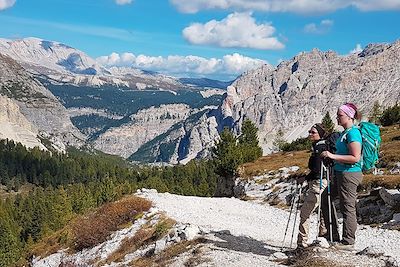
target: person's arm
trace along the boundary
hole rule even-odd
[[[332,159],[341,163],[349,164],[353,164],[361,160],[361,145],[360,143],[355,141],[348,144],[349,154],[347,155],[341,155],[330,153],[329,151],[325,151],[321,153],[321,156],[325,158],[326,157]]]

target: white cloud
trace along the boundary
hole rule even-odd
[[[355,48],[350,51],[349,54],[357,54],[361,52],[362,50],[363,52],[362,46],[361,48],[361,44],[357,44]]]
[[[382,0],[378,1],[374,0],[284,0],[205,0],[170,0],[170,2],[178,8],[181,12],[188,13],[195,13],[202,10],[209,9],[226,9],[238,11],[248,10],[271,12],[288,12],[304,14],[318,14],[332,12],[336,10],[352,6],[363,11],[386,10],[400,10],[400,4],[399,0]]]
[[[15,4],[16,0],[0,0],[0,11],[3,10],[4,10],[11,7]]]
[[[367,11],[386,10],[400,10],[400,1],[398,0],[382,0],[378,1],[374,0],[357,0],[359,1],[355,1],[354,5],[359,9],[363,11]]]
[[[183,56],[173,55],[165,57],[157,56],[157,57],[142,55],[135,56],[134,54],[130,53],[116,54],[118,53],[113,53],[108,56],[103,56],[96,59],[101,64],[109,67],[114,66],[126,66],[143,69],[144,70],[154,71],[169,75],[181,77],[193,77],[206,75],[212,77],[225,77],[226,79],[230,79],[244,72],[258,67],[267,63],[266,61],[247,57],[236,53],[229,55],[225,55],[222,59],[212,58],[205,58],[191,55],[187,56]]]
[[[115,0],[115,2],[119,5],[124,5],[132,3],[133,0]]]
[[[334,23],[333,20],[323,20],[318,24],[313,23],[305,25],[303,30],[305,31],[303,32],[314,34],[324,34],[328,32],[330,30]]]
[[[285,46],[274,36],[275,28],[269,24],[257,24],[251,13],[234,13],[229,15],[221,21],[212,20],[204,24],[198,23],[193,24],[183,30],[183,35],[186,40],[192,44],[207,45],[214,45],[222,47],[242,47],[260,49],[281,49]]]

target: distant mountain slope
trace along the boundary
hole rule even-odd
[[[71,120],[76,127],[87,136],[89,143],[105,152],[127,157],[133,153],[144,143],[168,130],[174,124],[186,119],[187,115],[194,113],[203,108],[217,107],[222,101],[223,90],[183,84],[176,78],[128,67],[113,67],[107,68],[100,65],[82,51],[60,43],[33,38],[26,38],[18,40],[12,40],[0,39],[0,53],[3,52],[13,58],[24,67],[29,74],[31,79],[36,79],[42,84],[58,99],[67,109]],[[179,105],[185,105],[184,112],[178,107]],[[207,86],[211,86],[210,82],[219,83],[210,80]]]
[[[183,84],[195,86],[204,87],[217,88],[222,89],[226,89],[227,86],[231,85],[233,81],[224,82],[222,81],[215,80],[204,78],[180,78],[179,81],[183,83]]]
[[[184,84],[177,79],[173,77],[129,67],[112,67],[108,68],[100,64],[95,60],[80,50],[58,42],[32,38],[17,39],[17,40],[0,39],[0,52],[9,56],[18,62],[31,72],[37,74],[53,83],[64,83],[82,86],[101,86],[106,85],[131,88],[141,90],[154,88],[172,90],[189,88],[190,86]],[[212,87],[213,84],[220,88],[220,81],[202,81],[202,83],[207,83],[207,87]],[[206,87],[198,83],[195,87]]]
[[[0,39],[0,52],[6,54],[16,60],[22,62],[41,73],[44,70],[41,68],[46,68],[50,70],[62,72],[66,71],[77,74],[85,74],[92,75],[104,73],[108,72],[83,52],[61,43],[43,40],[36,38],[26,38],[24,39],[14,40]]]
[[[2,126],[6,124],[10,124],[14,125],[11,132],[7,134],[6,127],[1,127],[0,131],[3,131],[2,138],[16,139],[16,141],[20,141],[28,146],[39,145],[38,136],[49,139],[57,149],[64,150],[66,145],[80,146],[86,138],[73,125],[65,108],[59,102],[50,91],[49,91],[37,80],[24,69],[14,60],[6,56],[0,54],[0,94],[1,102],[5,104],[0,107],[2,116]]]

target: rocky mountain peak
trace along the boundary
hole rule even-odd
[[[103,71],[102,67],[97,64],[96,61],[89,57],[83,52],[58,42],[49,41],[31,37],[27,38],[15,40],[0,39],[0,51],[8,55],[19,62],[26,64],[35,69],[47,67],[48,69],[63,72],[70,72],[78,74],[92,74],[102,73]]]
[[[238,128],[245,117],[252,119],[259,127],[260,140],[264,147],[266,152],[272,150],[272,143],[278,130],[283,130],[286,140],[292,140],[305,135],[307,130],[313,123],[320,121],[327,111],[333,119],[338,106],[346,102],[354,102],[367,116],[376,100],[383,106],[393,105],[400,100],[400,72],[397,67],[400,63],[400,46],[397,42],[390,45],[368,45],[360,55],[339,56],[332,51],[324,52],[315,49],[307,53],[301,53],[290,60],[281,62],[276,68],[269,68],[264,66],[243,75],[233,83],[231,91],[237,92],[237,98],[231,108],[234,125]],[[230,97],[228,93],[223,106],[225,106]]]

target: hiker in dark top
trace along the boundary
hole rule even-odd
[[[355,241],[355,235],[357,227],[356,208],[357,186],[362,182],[362,162],[361,158],[362,142],[361,132],[354,125],[354,119],[360,119],[360,116],[355,105],[351,103],[347,103],[339,107],[337,114],[337,118],[338,124],[342,126],[344,130],[340,135],[336,143],[337,150],[335,154],[326,151],[321,154],[322,157],[334,160],[334,179],[331,188],[331,196],[333,201],[336,196],[339,196],[340,204],[340,209],[343,215],[343,233],[341,243],[338,229],[338,225],[336,211],[333,204],[331,205],[332,225],[332,231],[333,241],[339,242],[334,246],[339,249],[353,250]],[[322,209],[325,220],[325,224],[329,232],[329,217],[328,192],[325,190],[322,197]],[[328,232],[327,237],[331,237]]]
[[[310,216],[320,203],[319,199],[320,197],[320,186],[322,186],[322,190],[327,186],[326,178],[320,181],[321,169],[321,163],[322,159],[320,154],[327,149],[327,146],[324,139],[326,132],[322,124],[318,123],[313,125],[309,131],[308,137],[312,142],[312,152],[308,164],[310,171],[307,176],[298,179],[298,183],[302,184],[306,180],[308,184],[308,189],[305,195],[305,199],[300,211],[300,217],[299,232],[297,240],[297,244],[298,248],[303,248],[308,247],[308,243],[307,243],[309,231],[309,226]],[[327,231],[323,222],[321,219],[319,230],[319,236],[324,235]]]

